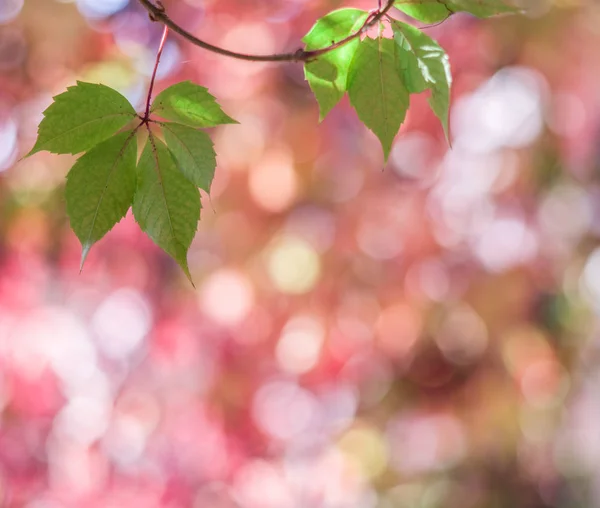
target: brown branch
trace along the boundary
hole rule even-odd
[[[306,62],[340,47],[358,37],[381,20],[392,7],[395,0],[387,0],[385,6],[377,9],[371,12],[360,29],[356,32],[343,39],[324,48],[308,51],[301,49],[291,53],[284,53],[264,55],[256,55],[240,53],[228,50],[211,44],[196,37],[175,23],[167,14],[162,5],[154,5],[151,0],[138,0],[141,4],[148,12],[152,20],[159,22],[180,35],[196,46],[218,54],[242,60],[260,62]]]

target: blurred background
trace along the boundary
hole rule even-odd
[[[141,108],[162,31],[135,0],[0,0],[0,506],[38,508],[102,507],[283,508],[587,508],[600,506],[600,343],[596,318],[600,308],[600,4],[575,0],[534,0],[527,15],[480,20],[462,13],[427,31],[449,52],[454,78],[451,118],[452,151],[423,96],[413,96],[408,116],[385,168],[378,140],[357,120],[346,99],[322,122],[300,65],[247,63],[209,54],[170,34],[159,70],[158,90],[186,78],[206,86],[238,124],[210,130],[218,153],[217,173],[189,256],[195,291],[175,264],[146,238],[129,215],[92,249],[83,272],[79,273],[80,244],[68,226],[63,195],[64,178],[75,158],[44,153],[19,161],[33,144],[42,113],[54,96],[79,79],[114,86]],[[226,48],[259,54],[296,49],[315,20],[337,6],[377,7],[371,0],[179,0],[164,3],[170,16],[189,31]]]

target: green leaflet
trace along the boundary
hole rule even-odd
[[[192,283],[187,261],[187,252],[195,235],[200,214],[200,201],[198,189],[177,169],[174,158],[162,141],[151,134],[139,161],[137,187],[133,202],[133,214],[140,227],[155,243],[176,260]]]
[[[346,84],[349,67],[359,42],[358,38],[340,47],[320,56],[315,60],[306,63],[304,67],[305,76],[319,104],[321,121],[343,96],[346,90]],[[354,33],[361,28],[368,16],[367,12],[361,10],[347,8],[334,11],[319,19],[303,39],[306,45],[306,50],[321,49],[341,40]]]
[[[447,139],[449,142],[448,123],[448,114],[449,110],[451,78],[448,56],[436,42],[421,31],[414,27],[394,20],[392,25],[401,75],[410,92],[421,92],[426,89],[431,89],[432,93],[428,101],[432,109],[441,122]]]
[[[177,165],[180,170],[190,182],[208,192],[213,179],[216,166],[216,155],[214,150],[212,141],[206,133],[197,130],[177,123],[163,123],[161,125],[167,146],[177,161]]]
[[[377,39],[365,38],[359,45],[350,67],[348,77],[348,92],[351,104],[355,109],[360,119],[368,128],[374,132],[381,142],[383,148],[385,161],[388,158],[393,140],[404,120],[409,103],[409,94],[398,71],[398,67],[395,57],[396,53],[394,40],[388,39]]]
[[[99,240],[117,223],[124,217],[132,203],[135,189],[136,179],[135,166],[136,168],[137,145],[134,131],[128,131],[116,135],[101,143],[79,158],[68,174],[65,191],[67,210],[71,226],[82,245],[81,268],[92,245]]]
[[[411,44],[403,34],[396,26],[396,22],[392,22],[392,26],[394,30],[394,39],[396,43],[396,63],[399,73],[403,80],[405,86],[410,93],[420,93],[428,89],[429,85],[419,65],[419,61],[414,52]]]
[[[481,18],[489,17],[497,14],[514,13],[519,12],[519,9],[509,1],[503,0],[452,0],[447,2],[448,8],[454,12],[462,11],[467,12]]]
[[[76,154],[87,150],[109,137],[136,117],[136,112],[126,98],[116,91],[104,85],[81,82],[77,82],[76,86],[69,87],[66,92],[54,97],[54,101],[44,112],[44,117],[38,128],[38,137],[35,145],[28,155],[45,150],[59,154]]]
[[[394,4],[395,7],[410,16],[420,21],[428,24],[441,22],[454,13],[447,7],[445,3],[440,0],[397,0]]]
[[[184,81],[167,88],[157,95],[153,102],[151,111],[164,118],[193,127],[211,127],[221,124],[239,123],[223,112],[213,96],[203,87],[195,84],[190,81]]]
[[[454,13],[463,11],[482,18],[505,13],[514,13],[520,10],[509,1],[505,0],[396,0],[394,6],[408,15],[425,23],[436,23],[442,21]]]

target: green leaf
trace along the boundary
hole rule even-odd
[[[448,115],[449,111],[451,78],[449,60],[447,55],[437,43],[420,30],[410,25],[396,21],[393,21],[392,26],[397,47],[397,55],[401,69],[402,75],[409,91],[414,92],[420,92],[427,88],[431,89],[432,93],[428,101],[432,109],[442,124],[446,138],[449,142],[448,123]]]
[[[190,182],[208,192],[213,179],[216,166],[216,154],[214,150],[212,141],[206,133],[197,130],[177,123],[163,123],[161,124],[167,146],[175,158],[178,166],[180,170]]]
[[[483,18],[498,14],[519,12],[519,9],[509,1],[505,0],[397,0],[394,5],[395,7],[408,15],[425,23],[436,23],[442,21],[455,12],[467,12],[478,17]]]
[[[152,104],[151,111],[164,118],[193,127],[212,127],[217,125],[239,123],[223,112],[220,106],[206,88],[195,84],[190,81],[185,81],[176,84],[164,90],[158,94]]]
[[[65,191],[67,210],[71,226],[82,245],[81,268],[92,245],[99,240],[117,223],[124,217],[132,203],[136,184],[136,169],[137,145],[134,131],[127,131],[116,135],[101,143],[79,158],[68,174]]]
[[[77,82],[76,86],[69,87],[66,92],[54,97],[54,101],[43,113],[44,117],[38,128],[38,137],[35,145],[28,155],[44,150],[59,154],[75,154],[88,150],[109,137],[136,117],[136,112],[126,98],[115,90],[104,85],[81,82]]]
[[[388,158],[393,140],[404,120],[409,103],[409,94],[398,71],[395,57],[396,45],[393,40],[380,38],[376,40],[366,37],[359,45],[350,67],[348,77],[348,92],[351,104],[355,109],[360,119],[368,128],[374,132],[381,142],[383,148],[385,160]]]
[[[359,42],[358,37],[350,42],[338,48],[320,56],[315,60],[306,63],[304,69],[306,78],[319,104],[321,121],[343,96],[346,90],[346,84],[349,67]],[[347,37],[360,29],[368,17],[368,13],[362,10],[346,8],[334,11],[317,21],[303,40],[305,42],[307,51],[324,48]]]
[[[428,89],[428,84],[419,66],[419,61],[413,50],[412,46],[410,43],[399,29],[394,28],[395,24],[391,24],[394,29],[394,39],[396,43],[396,62],[400,76],[401,76],[407,89],[411,93],[420,93]]]
[[[447,2],[448,8],[454,12],[465,11],[477,17],[482,18],[488,17],[499,14],[516,13],[521,10],[509,1],[501,0],[452,0]]]
[[[394,3],[394,7],[400,10],[406,14],[420,21],[428,24],[441,22],[449,17],[453,12],[446,6],[444,2],[437,0],[399,0]]]
[[[200,214],[200,200],[198,190],[194,184],[188,181],[177,168],[173,157],[164,143],[151,134],[139,161],[137,187],[133,202],[133,214],[141,229],[160,247],[176,260],[192,283],[187,261],[187,252],[195,234]]]

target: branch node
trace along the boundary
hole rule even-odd
[[[165,14],[166,10],[161,0],[155,0],[155,5],[148,1],[148,7],[147,7],[149,19],[154,22],[160,21],[159,16]]]
[[[306,59],[306,53],[304,49],[300,48],[298,50],[294,52],[293,57],[293,61],[296,62],[302,61]]]

